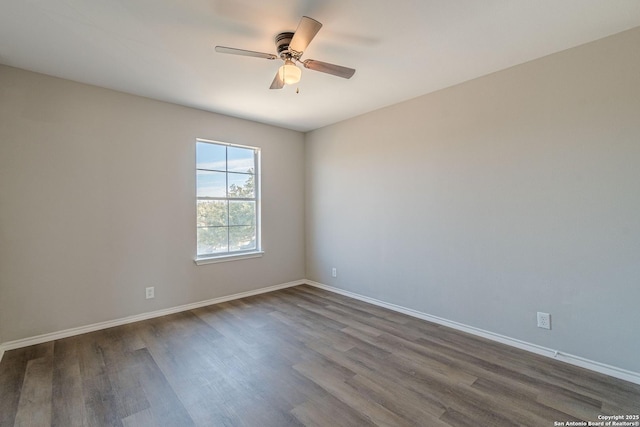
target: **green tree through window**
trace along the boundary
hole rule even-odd
[[[258,220],[259,210],[256,172],[259,160],[259,151],[255,148],[198,140],[196,146],[197,216],[197,257],[204,258],[247,252],[259,251],[259,239]]]

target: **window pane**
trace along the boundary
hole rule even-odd
[[[197,170],[197,197],[226,197],[226,173],[222,172],[215,172],[203,171]]]
[[[235,226],[242,225],[246,226],[255,225],[255,202],[251,201],[229,201],[229,225]]]
[[[229,187],[228,192],[228,198],[251,198],[255,197],[254,184],[254,175],[235,173],[228,173],[228,183]]]
[[[256,249],[256,237],[255,226],[237,226],[233,227],[229,227],[229,251],[236,251]]]
[[[235,147],[228,147],[227,151],[228,159],[228,171],[233,172],[253,173],[255,171],[254,162],[254,150],[250,149]]]
[[[214,226],[226,226],[228,216],[227,201],[197,200],[197,227]]]
[[[198,142],[196,146],[196,169],[202,169],[217,170],[222,171],[226,170],[226,146],[202,142]]]
[[[228,227],[203,227],[197,229],[197,241],[198,245],[197,250],[197,255],[202,255],[226,252],[228,251]]]
[[[259,231],[257,227],[259,221],[257,217],[259,209],[256,193],[259,176],[255,174],[259,167],[257,163],[259,149],[249,147],[233,146],[221,143],[200,141],[196,141],[197,253],[199,257],[214,257],[220,255],[261,249],[257,246]]]

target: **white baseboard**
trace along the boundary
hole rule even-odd
[[[299,280],[286,283],[188,304],[127,317],[59,331],[7,342],[0,344],[0,362],[6,351],[20,348],[117,326],[185,311],[291,287],[306,284],[408,315],[498,342],[527,351],[565,362],[577,366],[637,384],[640,384],[640,374],[620,368],[548,348],[481,329],[400,306],[320,283],[308,280]]]
[[[498,342],[527,351],[561,361],[593,371],[640,385],[640,374],[620,368],[548,348],[481,329],[400,306],[320,283],[307,280],[306,284],[325,290],[359,300],[428,321]]]
[[[25,347],[68,337],[122,325],[185,311],[251,296],[274,291],[307,283],[308,282],[304,280],[290,282],[235,294],[169,308],[127,317],[64,330],[7,342],[0,344],[0,362],[5,352],[11,350]]]

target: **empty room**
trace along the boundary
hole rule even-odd
[[[0,427],[19,426],[536,426],[640,426],[640,2],[636,0],[352,0],[228,0],[142,1],[5,0],[0,3]]]

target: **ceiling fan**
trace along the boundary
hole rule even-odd
[[[295,65],[300,62],[305,68],[329,74],[348,79],[354,75],[355,69],[345,67],[311,59],[301,60],[304,51],[323,25],[319,22],[303,15],[295,32],[281,32],[275,38],[277,55],[221,46],[215,46],[215,52],[261,58],[272,60],[279,58],[285,62],[279,69],[269,89],[282,89],[285,84],[295,84],[300,80],[301,70]]]

